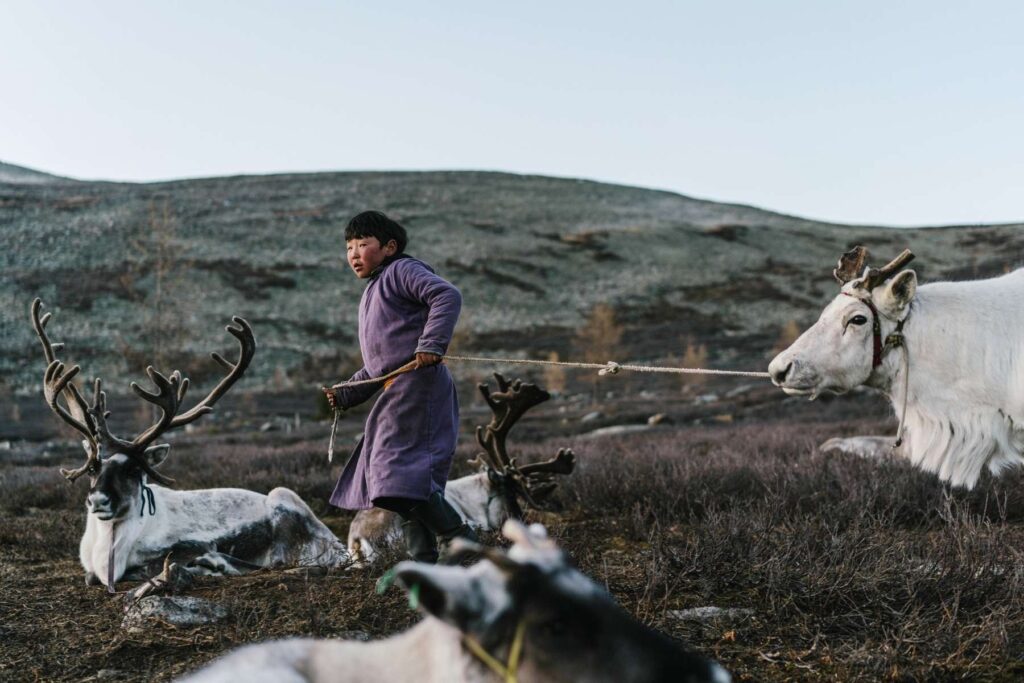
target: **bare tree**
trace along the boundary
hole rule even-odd
[[[681,362],[682,368],[701,369],[706,368],[708,357],[708,352],[705,344],[696,344],[691,337],[687,337],[685,350]],[[686,393],[698,391],[707,384],[707,375],[686,373],[679,375],[683,392]]]
[[[195,323],[192,319],[195,308],[196,290],[189,277],[189,261],[182,256],[182,248],[177,232],[178,221],[166,199],[163,203],[151,202],[148,209],[147,220],[139,235],[129,242],[132,259],[119,280],[128,295],[141,303],[142,311],[138,319],[139,338],[135,344],[122,337],[118,338],[123,356],[131,368],[151,363],[159,369],[182,363],[182,347]]]
[[[619,345],[625,329],[616,322],[614,309],[606,303],[598,303],[591,310],[586,322],[577,333],[576,340],[576,345],[585,361],[593,363],[604,363],[614,359],[620,352]],[[594,395],[596,399],[598,374],[594,373],[592,377]]]
[[[142,312],[137,316],[138,334],[136,341],[118,334],[117,339],[123,358],[131,370],[151,364],[158,368],[186,365],[187,357],[182,350],[193,326],[197,291],[190,278],[188,259],[182,258],[182,249],[178,234],[178,222],[168,201],[150,201],[146,220],[135,238],[129,240],[130,260],[119,279],[127,297],[141,303]],[[139,406],[139,420],[149,419],[156,413],[153,406],[144,404]]]
[[[779,336],[774,345],[771,352],[772,357],[777,355],[793,344],[800,335],[801,330],[795,319],[789,319],[783,326]]]
[[[560,394],[564,392],[566,387],[566,373],[564,367],[551,365],[553,366],[546,366],[543,373],[544,383],[551,393],[556,394]],[[557,351],[551,351],[548,355],[547,360],[553,362],[560,362],[560,357]]]

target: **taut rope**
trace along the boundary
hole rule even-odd
[[[465,362],[555,366],[584,369],[597,369],[599,375],[614,375],[624,370],[629,371],[651,373],[693,374],[766,378],[770,377],[768,372],[736,371],[627,364],[622,364],[612,361],[605,363],[566,362],[528,359],[523,359],[446,355],[442,359]],[[332,389],[351,387],[389,381],[400,375],[416,370],[419,366],[415,359],[382,376],[361,380],[341,382],[330,387]],[[329,443],[328,454],[329,462],[333,460],[334,443],[341,409],[335,409]]]
[[[686,368],[629,364],[620,364],[614,361],[603,363],[566,362],[530,359],[499,358],[489,357],[446,355],[442,359],[466,362],[553,366],[586,369],[596,369],[600,375],[612,375],[622,371],[630,371],[652,373],[695,374],[769,378],[769,372],[736,371],[694,368]],[[351,381],[335,384],[330,388],[339,388],[363,385],[388,380],[405,373],[417,369],[418,363],[414,360],[383,376],[363,380]]]

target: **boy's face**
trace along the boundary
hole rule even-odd
[[[359,237],[347,241],[347,260],[357,277],[364,279],[369,278],[371,274],[386,258],[395,254],[397,250],[397,244],[395,240],[390,240],[387,244],[382,246],[377,237]]]

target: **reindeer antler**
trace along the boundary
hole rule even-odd
[[[181,415],[177,414],[189,386],[189,380],[176,370],[167,378],[150,366],[145,369],[157,392],[147,391],[134,382],[130,385],[132,389],[142,399],[155,405],[161,410],[160,419],[129,442],[114,437],[102,422],[100,429],[106,438],[116,445],[118,451],[133,456],[150,476],[162,483],[169,483],[174,481],[152,468],[141,455],[146,447],[167,431],[192,422],[213,410],[213,406],[245,372],[255,354],[256,344],[251,326],[242,318],[235,316],[231,319],[238,327],[228,325],[225,329],[239,341],[239,359],[233,364],[215,352],[210,355],[217,363],[228,370],[228,374],[199,402],[191,409]],[[105,400],[97,382],[97,391],[101,401]]]
[[[900,254],[886,265],[879,269],[871,268],[861,283],[855,286],[870,291],[887,280],[916,257],[909,249],[904,249]]]
[[[487,427],[477,427],[477,441],[484,450],[480,455],[495,471],[504,472],[512,463],[507,453],[505,441],[510,430],[526,411],[550,398],[549,393],[533,384],[525,384],[519,379],[510,384],[502,374],[494,373],[500,391],[492,393],[487,385],[482,383],[478,387],[485,401],[494,413]]]
[[[858,245],[842,255],[839,260],[837,266],[832,272],[837,281],[844,284],[861,276],[869,253],[866,247]]]
[[[854,287],[870,291],[884,282],[915,258],[914,254],[908,249],[904,249],[897,257],[881,268],[869,268],[865,274],[864,270],[869,254],[867,248],[860,246],[856,246],[844,254],[839,260],[837,266],[833,271],[834,276],[841,285],[857,280]]]
[[[152,479],[164,484],[171,484],[174,480],[156,471],[143,455],[146,448],[162,434],[171,429],[187,424],[212,411],[214,405],[244,373],[254,356],[256,344],[251,327],[244,319],[236,316],[231,319],[236,326],[227,325],[226,330],[240,342],[239,360],[232,364],[217,353],[211,353],[212,358],[229,372],[195,407],[179,416],[178,412],[189,387],[189,380],[176,370],[167,378],[150,366],[145,370],[157,391],[149,391],[132,382],[131,388],[142,399],[157,406],[161,412],[159,419],[131,441],[112,434],[107,424],[106,396],[99,378],[95,379],[93,405],[88,406],[73,380],[81,369],[76,365],[67,370],[65,364],[56,358],[56,351],[64,347],[50,341],[44,329],[52,314],[40,316],[41,300],[37,298],[32,302],[31,313],[33,325],[42,344],[48,365],[44,378],[44,396],[53,411],[66,423],[84,435],[88,442],[86,464],[75,470],[60,470],[70,482],[87,472],[96,470],[100,460],[98,447],[102,444],[112,452],[122,453],[133,458]]]
[[[505,479],[510,488],[513,498],[520,495],[530,507],[541,508],[541,502],[558,486],[553,482],[554,475],[571,473],[575,463],[575,454],[569,449],[560,449],[554,459],[518,467],[514,458],[509,457],[506,444],[508,433],[521,416],[532,407],[549,399],[549,393],[533,384],[526,384],[519,380],[510,384],[502,374],[494,373],[500,391],[492,393],[486,384],[479,384],[479,390],[493,412],[489,425],[477,428],[477,440],[483,450],[472,462],[485,466]],[[514,499],[508,502],[514,517],[522,515],[518,504]]]
[[[212,407],[233,385],[244,373],[251,362],[256,350],[256,342],[251,326],[242,317],[235,316],[231,319],[238,327],[233,327],[229,325],[225,327],[226,331],[238,340],[240,347],[238,361],[231,363],[215,352],[211,353],[212,359],[228,371],[228,373],[201,402],[185,413],[174,418],[169,425],[173,428],[187,424],[212,411]],[[184,378],[181,382],[178,398],[179,404],[183,398],[188,388],[188,379]]]
[[[41,316],[42,302],[40,298],[34,298],[30,308],[30,315],[34,329],[42,344],[47,365],[43,381],[44,397],[48,405],[59,418],[84,436],[87,443],[87,461],[82,467],[72,470],[61,468],[61,474],[69,481],[73,481],[86,472],[97,470],[99,463],[98,432],[88,406],[73,380],[81,370],[77,364],[66,370],[66,364],[57,359],[56,352],[63,349],[64,344],[51,342],[45,330],[52,314],[48,312]],[[60,404],[62,398],[65,405]]]
[[[570,448],[561,448],[557,453],[555,457],[547,461],[523,465],[519,469],[524,476],[531,477],[541,477],[555,475],[567,475],[573,472],[575,465],[575,454]]]

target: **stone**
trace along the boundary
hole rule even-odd
[[[647,423],[649,425],[672,424],[672,419],[667,414],[663,413],[659,413],[652,415],[648,418]]]
[[[195,596],[149,596],[127,605],[121,627],[132,634],[140,634],[158,624],[168,624],[177,628],[191,628],[220,622],[227,618],[229,612],[222,606]]]
[[[619,436],[649,430],[652,426],[645,424],[640,425],[616,425],[597,429],[582,435],[578,438],[585,439],[592,439],[613,436]]]
[[[667,611],[668,616],[684,621],[693,621],[704,622],[724,620],[739,620],[748,618],[754,615],[754,610],[747,608],[725,608],[714,606],[705,606],[681,610],[671,610]]]
[[[742,384],[727,392],[725,395],[726,398],[734,398],[750,391],[754,389],[756,385],[750,384]]]
[[[584,423],[591,422],[598,420],[604,416],[602,412],[598,411],[593,411],[583,415],[579,420]]]

